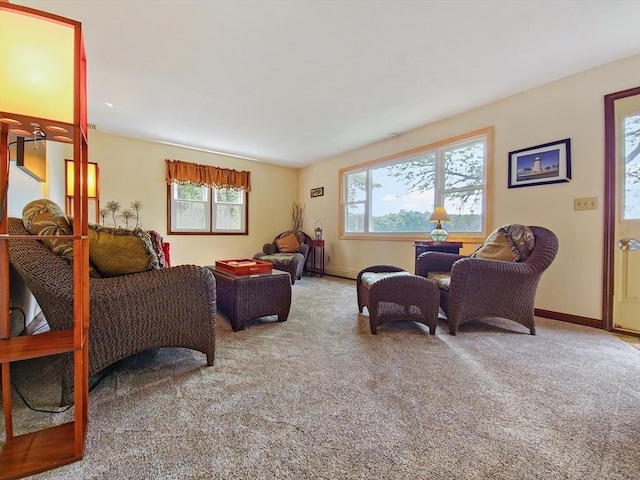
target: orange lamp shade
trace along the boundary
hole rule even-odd
[[[97,198],[98,196],[99,168],[97,163],[92,162],[88,162],[87,169],[87,198]],[[72,160],[65,160],[66,170],[66,196],[70,197],[74,197],[74,184],[75,180],[74,175],[74,164]]]
[[[28,117],[47,119],[70,124],[74,124],[74,118],[75,30],[73,25],[63,23],[49,18],[32,15],[26,12],[4,8],[0,1],[0,112],[7,116],[13,113]]]

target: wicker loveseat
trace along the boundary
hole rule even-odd
[[[89,375],[94,375],[115,362],[138,352],[161,347],[184,347],[205,353],[207,365],[213,365],[215,350],[216,289],[214,276],[207,268],[193,265],[182,265],[174,267],[108,278],[89,278],[90,309],[89,350]],[[73,268],[68,262],[44,246],[40,241],[14,239],[9,244],[10,265],[23,280],[38,302],[52,331],[73,328]],[[67,405],[73,401],[73,360],[70,353],[59,356],[62,392],[61,405]],[[13,235],[29,235],[20,218],[8,218],[9,233]]]
[[[302,276],[307,259],[311,246],[312,240],[305,232],[291,230],[283,232],[276,237],[272,243],[264,243],[262,252],[254,255],[253,259],[264,261],[271,263],[275,269],[288,272],[291,277],[291,284],[295,284],[296,279],[300,280]],[[297,238],[297,243],[291,248],[284,248],[283,240],[289,238]]]

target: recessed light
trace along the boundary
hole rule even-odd
[[[55,135],[53,138],[56,140],[66,142],[73,142],[73,139],[68,137],[59,135]]]
[[[108,102],[105,102],[105,105],[111,108],[113,108],[113,104]]]

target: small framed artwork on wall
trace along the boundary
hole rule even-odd
[[[570,138],[558,141],[509,152],[509,171],[508,188],[513,188],[567,182],[571,180],[571,169]]]
[[[317,187],[319,188],[314,188],[310,190],[310,196],[311,198],[323,196],[324,194],[324,187]]]

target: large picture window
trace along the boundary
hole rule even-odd
[[[341,206],[342,212],[341,235],[345,238],[380,237],[402,237],[423,235],[435,228],[428,219],[436,206],[444,206],[452,220],[445,226],[451,237],[485,237],[487,220],[487,171],[491,154],[492,128],[483,130],[400,154],[342,170],[340,176],[342,197]]]

